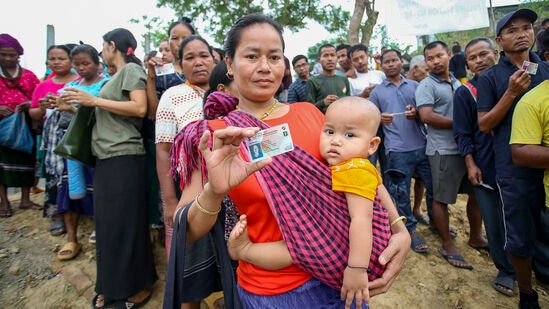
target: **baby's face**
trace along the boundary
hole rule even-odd
[[[377,125],[372,125],[372,118],[367,111],[363,109],[360,105],[348,104],[339,104],[336,106],[331,106],[326,113],[324,125],[320,137],[320,153],[330,166],[335,165],[353,158],[364,158],[376,152],[380,137],[376,137],[377,129]]]

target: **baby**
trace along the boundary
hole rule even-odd
[[[332,171],[332,190],[345,193],[351,220],[349,231],[349,254],[347,266],[344,272],[341,298],[345,300],[345,307],[350,308],[353,301],[356,297],[356,308],[365,308],[369,302],[368,277],[373,235],[372,229],[373,207],[377,187],[382,184],[380,174],[367,158],[377,150],[380,140],[376,135],[380,122],[380,113],[377,107],[369,101],[359,97],[353,96],[339,99],[330,105],[326,111],[324,125],[320,137],[320,153],[329,165]],[[245,255],[247,260],[263,261],[255,265],[267,269],[276,269],[285,265],[290,257],[284,242],[254,244],[249,240],[246,229],[247,221],[246,216],[242,215],[232,232],[229,239],[229,253],[233,259],[240,259]],[[381,273],[369,274],[374,278],[381,276]]]

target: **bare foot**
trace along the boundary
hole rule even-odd
[[[228,241],[228,250],[230,257],[234,260],[239,260],[241,256],[243,256],[245,252],[253,243],[250,241],[247,229],[247,220],[246,215],[241,215],[238,222],[235,225],[235,226],[231,232]]]

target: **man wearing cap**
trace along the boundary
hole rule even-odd
[[[478,103],[477,107],[480,130],[487,133],[492,131],[495,156],[496,177],[503,206],[506,234],[505,250],[510,255],[510,259],[515,271],[520,292],[520,308],[539,308],[537,293],[532,289],[531,274],[532,268],[538,279],[549,282],[549,228],[545,222],[542,210],[544,205],[543,170],[518,166],[513,163],[509,144],[513,112],[517,103],[525,92],[536,86],[549,77],[549,65],[541,61],[537,55],[530,50],[534,43],[533,23],[537,20],[537,14],[529,9],[521,9],[507,14],[498,21],[495,40],[502,50],[498,64],[484,71],[479,78],[478,89]],[[537,70],[522,70],[525,61],[535,63]]]
[[[497,52],[494,48],[494,43],[488,37],[477,37],[468,42],[465,48],[465,56],[469,70],[473,73],[474,77],[466,82],[454,92],[453,125],[454,136],[467,167],[468,177],[474,187],[475,194],[484,223],[490,255],[498,272],[497,276],[492,282],[493,289],[505,295],[510,296],[515,296],[515,276],[513,267],[504,249],[505,241],[505,230],[500,196],[496,181],[494,163],[494,155],[491,135],[481,132],[478,126],[477,103],[477,89],[479,76],[483,71],[496,64]]]

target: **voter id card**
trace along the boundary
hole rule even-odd
[[[526,73],[530,74],[531,75],[535,75],[537,71],[538,67],[538,64],[533,62],[525,61],[524,60],[522,67],[522,69],[526,71]]]
[[[288,125],[287,123],[262,130],[257,133],[252,137],[246,139],[247,148],[252,162],[254,162],[278,155],[293,150],[294,146]]]

